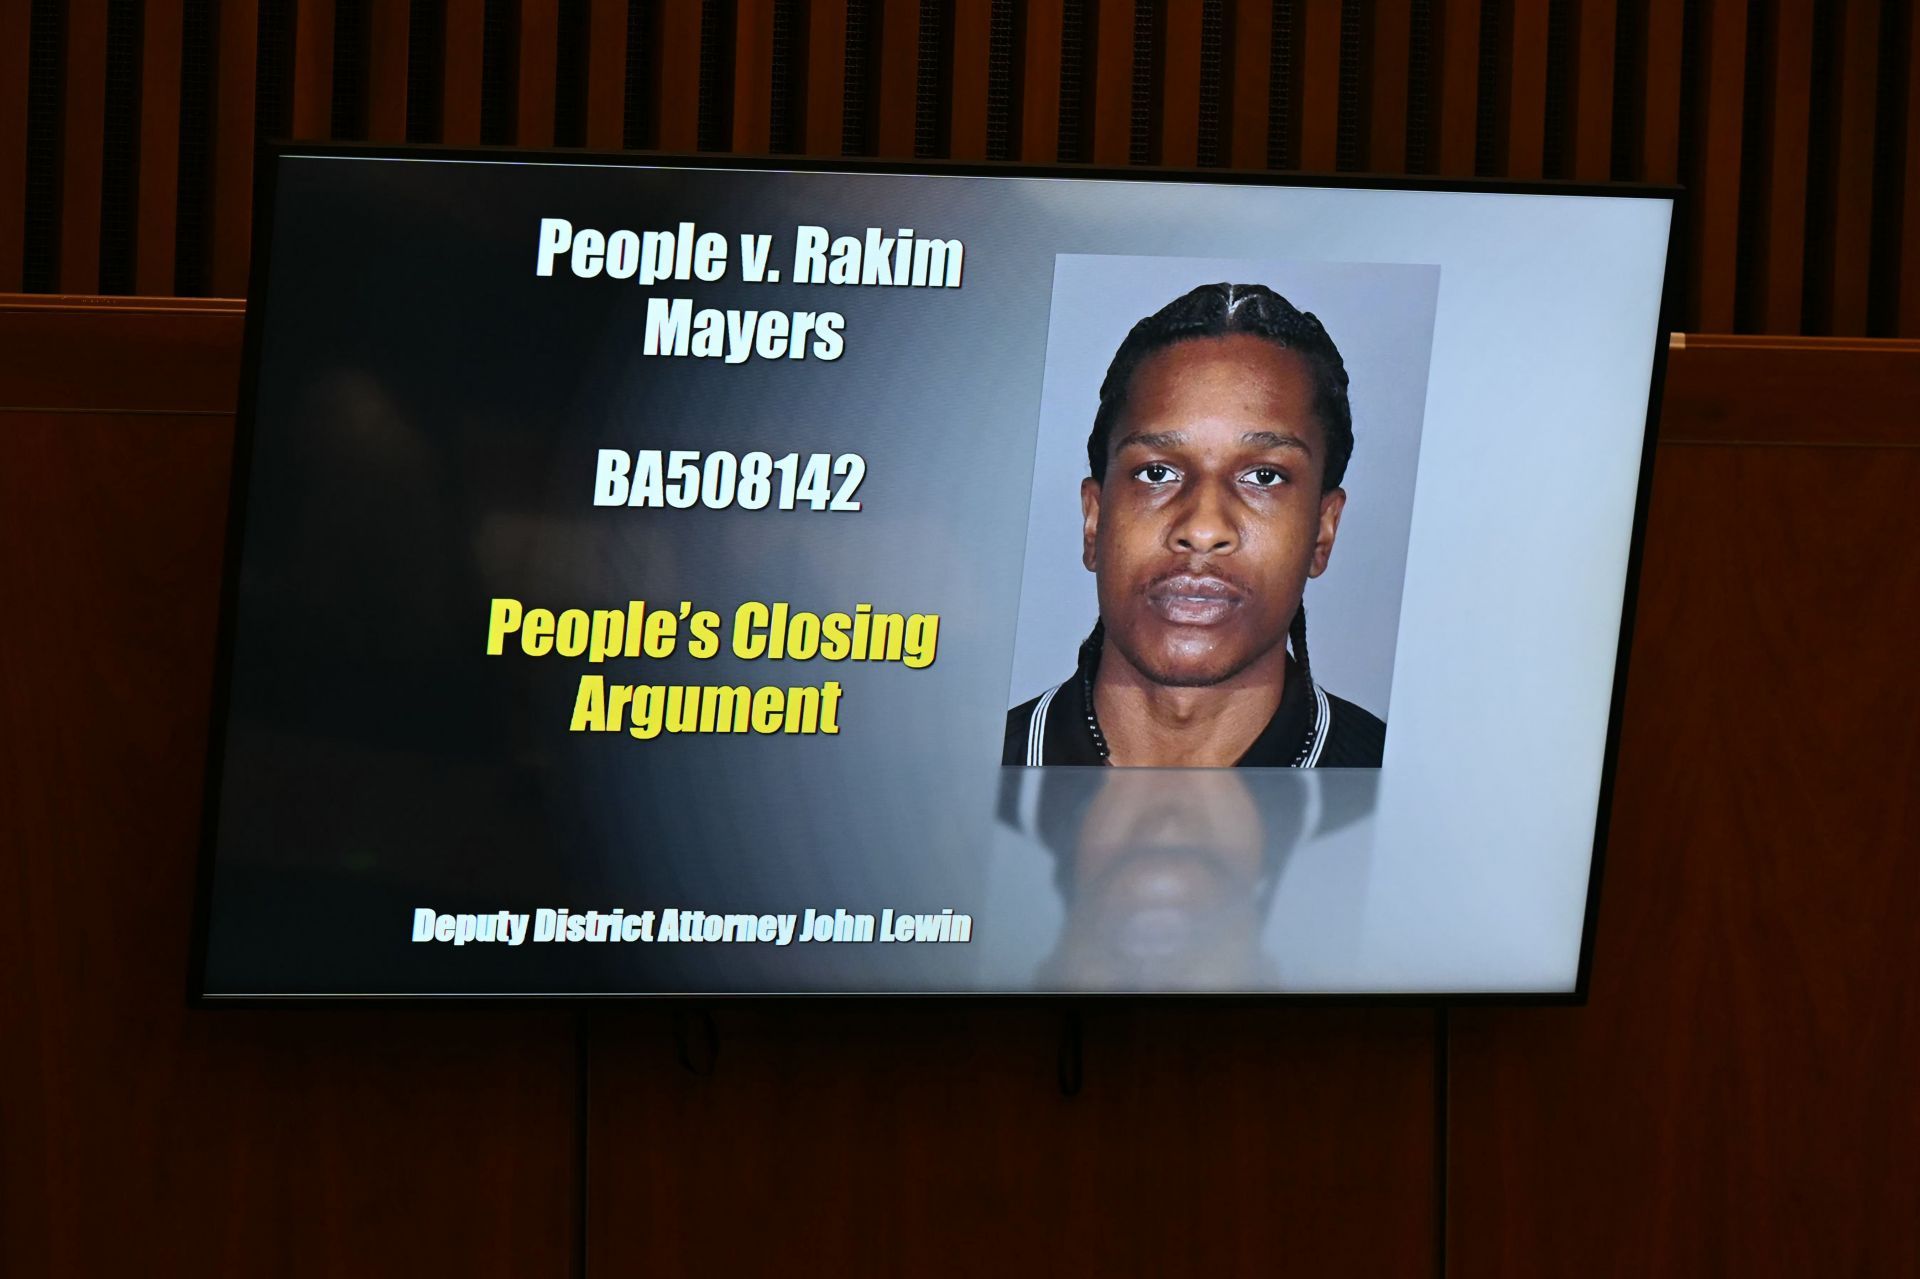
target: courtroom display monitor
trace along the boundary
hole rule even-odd
[[[1661,362],[1672,191],[1382,180],[280,145],[261,158],[193,992],[199,999],[746,995],[1167,995],[1578,999],[1584,995]]]

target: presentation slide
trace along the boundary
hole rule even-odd
[[[271,155],[257,244],[207,831],[200,995],[223,997],[1166,993],[1370,995],[1569,994],[1578,984],[1647,436],[1672,201],[1667,196],[868,169],[289,148]]]

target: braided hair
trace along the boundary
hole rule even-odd
[[[1341,355],[1316,315],[1298,309],[1266,285],[1222,283],[1199,285],[1135,324],[1116,352],[1100,387],[1100,402],[1087,443],[1090,472],[1096,483],[1104,484],[1113,427],[1125,409],[1134,372],[1146,356],[1186,340],[1244,334],[1260,337],[1303,356],[1314,382],[1314,411],[1322,426],[1327,451],[1322,480],[1323,494],[1341,485],[1354,445],[1347,373]],[[1289,626],[1289,642],[1297,665],[1308,671],[1304,601]]]

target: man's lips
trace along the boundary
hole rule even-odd
[[[1247,602],[1248,594],[1243,588],[1222,578],[1208,575],[1181,574],[1159,579],[1147,589],[1146,598],[1151,609],[1164,620],[1174,625],[1201,626],[1217,625],[1225,621]]]

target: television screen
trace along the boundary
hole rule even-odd
[[[262,157],[211,765],[196,995],[215,998],[1050,993],[1581,997],[1657,388],[1672,192],[1319,179],[283,146]]]

